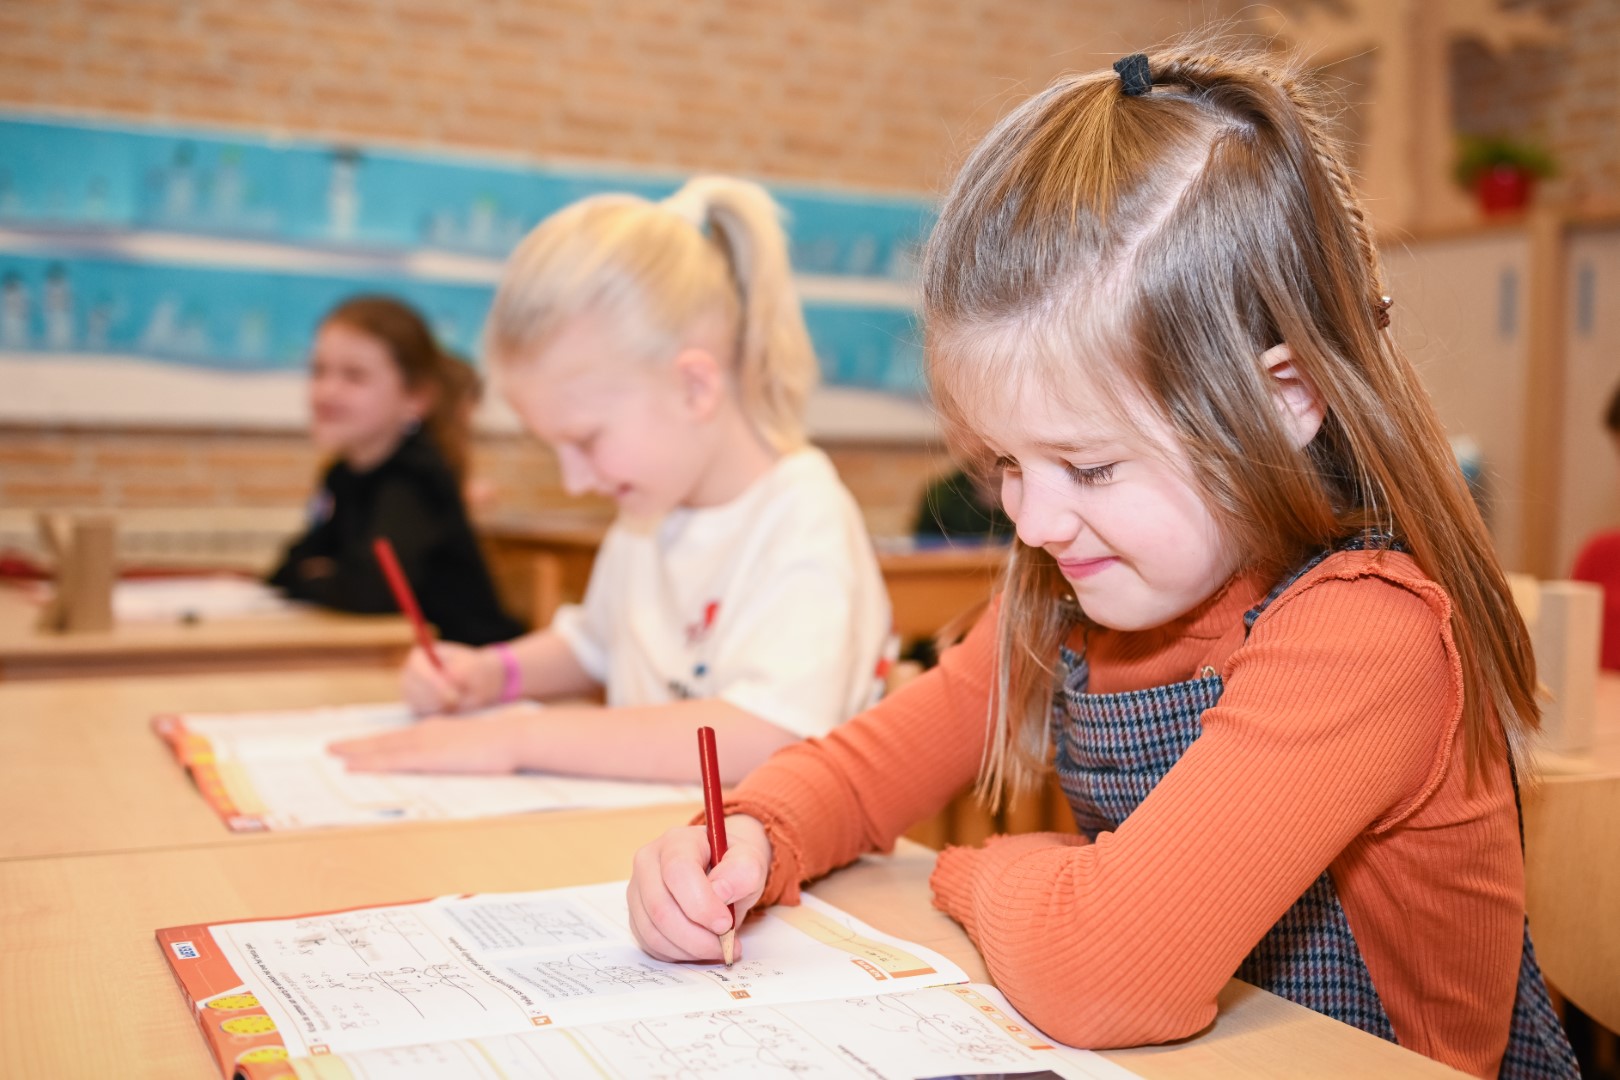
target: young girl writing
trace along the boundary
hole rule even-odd
[[[1034,778],[1052,756],[1083,835],[1024,834],[942,852],[932,882],[935,904],[962,923],[1006,995],[1052,1037],[1088,1047],[1124,1046],[1185,1038],[1212,1022],[1219,990],[1233,975],[1479,1076],[1570,1076],[1574,1068],[1528,944],[1512,762],[1538,721],[1527,635],[1429,403],[1387,330],[1375,251],[1321,103],[1299,75],[1244,55],[1213,50],[1129,56],[1107,72],[1061,80],[1004,119],[970,157],[946,201],[926,259],[924,289],[934,395],[966,453],[995,470],[1019,539],[999,606],[937,669],[819,743],[786,749],[742,783],[728,802],[730,852],[710,875],[703,829],[676,829],[638,853],[630,893],[632,920],[647,951],[669,959],[714,958],[729,904],[793,902],[801,883],[892,841],[975,777],[991,799]]]
[[[384,296],[361,296],[345,301],[325,317],[317,333],[310,361],[311,436],[318,447],[334,457],[314,502],[310,529],[291,545],[269,581],[295,598],[354,612],[396,612],[396,601],[374,557],[373,540],[388,537],[427,617],[447,640],[478,645],[509,638],[522,627],[501,609],[471,528],[461,493],[468,441],[466,397],[477,387],[476,377],[439,348],[423,318],[407,304]]]
[[[563,608],[548,629],[491,649],[440,649],[444,672],[414,653],[403,674],[406,697],[419,713],[457,713],[519,698],[576,699],[605,690],[608,709],[573,705],[508,710],[491,719],[432,718],[388,736],[335,746],[353,768],[470,771],[542,770],[589,775],[688,781],[694,779],[693,729],[710,724],[727,750],[722,775],[733,781],[782,745],[830,730],[870,701],[889,626],[887,597],[858,509],[824,454],[806,445],[802,413],[817,372],[774,203],[757,184],[705,177],[658,204],[627,196],[593,197],[557,213],[527,237],[508,264],[488,321],[485,340],[503,370],[505,394],[526,425],[555,449],[567,490],[611,496],[621,512],[598,553],[583,606]]]

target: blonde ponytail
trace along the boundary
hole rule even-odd
[[[738,389],[745,413],[779,452],[804,445],[803,414],[806,401],[818,378],[818,368],[794,285],[779,208],[763,188],[753,183],[720,176],[695,177],[662,204],[709,232],[726,254],[742,304],[737,363]]]
[[[587,198],[552,215],[527,236],[510,258],[485,327],[489,353],[507,362],[535,354],[569,320],[586,314],[604,317],[623,335],[629,347],[650,356],[682,343],[701,321],[718,317],[736,342],[732,368],[741,411],[775,450],[788,453],[806,443],[802,413],[819,372],[794,285],[778,206],[760,185],[728,177],[697,177],[659,204],[626,194]]]

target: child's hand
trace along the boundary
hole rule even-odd
[[[328,749],[342,759],[351,772],[379,772],[510,773],[517,771],[518,726],[526,717],[516,714],[480,719],[428,718],[402,729],[375,736],[344,740],[330,744]]]
[[[753,817],[737,815],[727,817],[727,854],[713,872],[706,871],[710,850],[704,826],[673,828],[637,852],[627,898],[632,930],[644,951],[665,961],[718,961],[722,955],[718,936],[733,925],[729,904],[736,904],[738,924],[763,893],[772,857],[772,848],[763,825]]]
[[[419,646],[411,650],[401,673],[402,694],[409,707],[420,716],[465,712],[497,703],[501,693],[504,671],[499,656],[488,651],[448,642],[436,642],[433,650],[443,665],[442,673]]]

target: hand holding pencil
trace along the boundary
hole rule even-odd
[[[461,712],[496,702],[499,698],[500,678],[499,664],[486,662],[480,651],[452,643],[436,642],[389,539],[378,536],[373,542],[374,554],[398,606],[411,622],[417,642],[402,671],[402,693],[414,712],[423,715]]]
[[[462,714],[499,703],[503,674],[500,664],[484,650],[449,642],[435,642],[434,651],[440,663],[435,666],[421,646],[413,647],[401,669],[400,676],[402,696],[415,714],[422,716]]]
[[[637,851],[627,897],[631,928],[642,948],[655,958],[673,962],[736,960],[735,930],[742,917],[753,908],[763,892],[773,855],[771,842],[761,821],[746,815],[725,816],[711,734],[700,736],[700,760],[705,778],[705,824],[674,828]]]

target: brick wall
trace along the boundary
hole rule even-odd
[[[311,494],[321,462],[306,438],[289,433],[96,430],[0,426],[0,507],[9,510],[112,508],[142,511],[156,508],[283,509],[301,507]],[[925,482],[949,467],[942,449],[936,447],[839,444],[828,448],[833,461],[864,510],[870,530],[879,536],[906,533]],[[477,440],[472,470],[483,513],[506,514],[550,510],[609,516],[610,505],[598,500],[570,498],[562,489],[553,456],[536,441],[518,436],[491,436]]]
[[[1541,10],[1567,34],[1559,46],[1521,49],[1499,56],[1474,43],[1458,43],[1453,52],[1457,128],[1469,133],[1522,135],[1539,141],[1555,155],[1561,175],[1546,185],[1545,196],[1571,205],[1613,210],[1620,201],[1620,5],[1613,0],[1518,0],[1512,7]]]
[[[513,152],[530,157],[574,157],[680,170],[704,169],[907,190],[936,191],[958,156],[1006,107],[1062,70],[1093,67],[1185,28],[1187,20],[1242,9],[1216,0],[832,0],[490,0],[468,5],[442,0],[203,0],[3,0],[0,4],[0,105]],[[303,501],[316,466],[311,451],[294,435],[0,429],[0,506],[284,506]],[[1526,129],[1549,141],[1564,163],[1561,191],[1575,195],[1620,191],[1620,11],[1612,0],[1519,0],[1540,5],[1571,32],[1568,46],[1496,59],[1472,46],[1459,46],[1456,79],[1459,125],[1467,130]],[[942,466],[938,450],[845,447],[834,456],[878,532],[902,529],[926,475]],[[545,453],[520,439],[483,442],[477,459],[503,507],[534,508],[564,501]],[[1366,64],[1337,71],[1351,80]]]
[[[469,4],[448,0],[8,0],[0,6],[0,103],[321,134],[506,150],[534,156],[579,158],[921,190],[935,188],[955,158],[1005,106],[1067,68],[1092,66],[1183,29],[1200,11],[1182,0],[683,0],[484,0]]]
[[[437,0],[6,0],[0,7],[0,104],[589,159],[681,170],[706,169],[914,190],[936,189],[958,156],[1007,105],[1062,70],[1100,66],[1124,51],[1163,40],[1198,19],[1247,10],[1233,0],[888,0],[484,0],[476,5]],[[1584,198],[1620,189],[1619,7],[1611,0],[1507,0],[1512,6],[1540,8],[1569,32],[1567,45],[1494,56],[1476,44],[1458,45],[1455,72],[1459,127],[1468,131],[1525,130],[1549,142],[1565,167],[1556,189]]]
[[[1095,66],[1181,30],[1200,13],[1182,0],[782,0],[485,0],[472,4],[438,0],[204,0],[3,0],[0,4],[0,106],[78,112],[634,164],[669,170],[712,170],[891,189],[936,191],[959,155],[1006,107],[1065,69]],[[290,506],[303,503],[317,464],[304,441],[293,435],[12,429],[0,429],[0,507]],[[944,467],[940,450],[835,447],[834,459],[879,533],[903,532],[926,477]],[[566,503],[547,454],[523,439],[490,439],[479,445],[478,472],[493,486],[501,508],[529,509]]]

